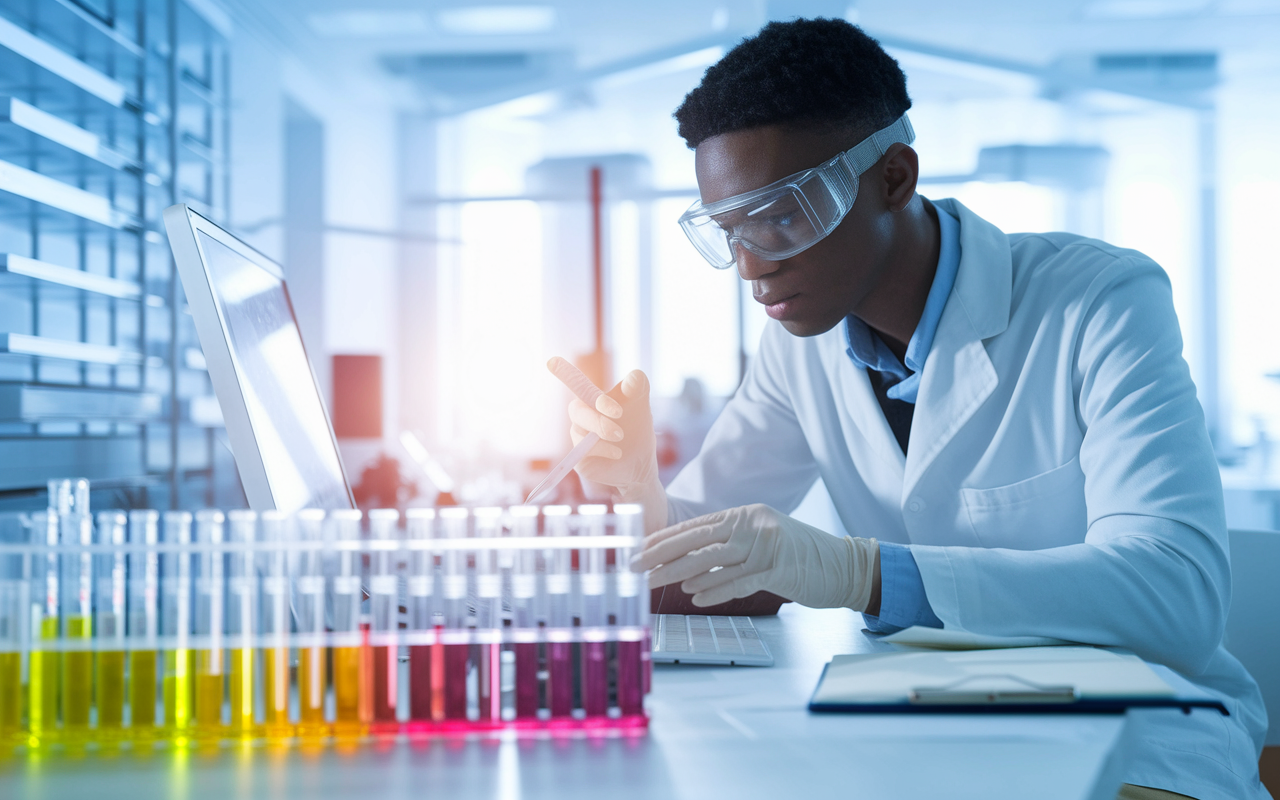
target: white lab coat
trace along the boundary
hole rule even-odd
[[[1068,234],[1004,234],[953,199],[938,202],[961,221],[961,264],[924,368],[905,459],[882,413],[865,372],[850,362],[840,326],[817,337],[798,338],[771,322],[743,384],[711,429],[701,452],[668,487],[671,522],[758,501],[789,513],[821,476],[846,529],[853,535],[911,544],[930,604],[946,627],[999,635],[1036,635],[1129,648],[1145,659],[1165,664],[1221,697],[1232,713],[1161,711],[1141,735],[1146,747],[1127,765],[1124,780],[1206,799],[1267,797],[1256,775],[1266,716],[1257,685],[1220,643],[1231,593],[1221,481],[1187,365],[1166,274],[1139,252]]]

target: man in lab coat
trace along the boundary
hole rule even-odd
[[[593,430],[604,439],[579,469],[583,477],[612,487],[616,498],[645,503],[648,540],[636,566],[652,569],[651,585],[679,587],[700,607],[767,592],[814,607],[853,607],[880,631],[921,624],[999,635],[1037,635],[1130,649],[1147,660],[1167,665],[1223,700],[1230,712],[1164,710],[1147,715],[1138,736],[1144,745],[1127,766],[1121,798],[1262,798],[1256,763],[1267,722],[1257,685],[1221,644],[1231,589],[1223,501],[1217,466],[1187,367],[1167,276],[1143,254],[1064,233],[1006,235],[954,200],[930,201],[915,193],[918,172],[904,75],[877,43],[843,20],[773,22],[712,66],[675,115],[694,154],[701,198],[680,222],[712,266],[735,267],[771,316],[756,358],[696,457],[664,491],[658,479],[646,378],[637,370],[624,379],[624,404],[605,397],[592,409],[576,400],[570,408],[574,441]],[[787,517],[821,477],[850,536],[840,539]]]

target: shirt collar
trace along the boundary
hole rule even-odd
[[[904,360],[900,361],[878,335],[856,316],[848,315],[844,329],[848,356],[856,366],[887,374],[895,380],[886,393],[890,398],[915,403],[918,394],[920,375],[932,345],[942,313],[954,285],[960,261],[960,222],[951,214],[934,204],[938,216],[940,235],[939,257],[934,278],[920,319],[907,347]]]

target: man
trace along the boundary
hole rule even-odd
[[[674,115],[694,155],[701,197],[680,222],[713,267],[735,266],[773,319],[740,389],[716,421],[699,454],[664,491],[657,478],[647,380],[637,371],[623,380],[624,404],[605,397],[592,409],[577,401],[570,408],[574,441],[592,430],[604,439],[578,469],[584,478],[611,486],[617,499],[645,503],[648,541],[635,566],[651,570],[651,585],[682,589],[700,607],[767,592],[814,607],[850,607],[881,631],[918,623],[999,635],[1037,635],[1124,648],[1174,669],[1222,699],[1231,713],[1160,711],[1144,716],[1143,751],[1127,768],[1121,797],[1266,798],[1256,772],[1266,717],[1256,684],[1220,643],[1231,590],[1222,495],[1216,464],[1186,364],[1166,274],[1143,254],[1063,233],[1006,235],[953,200],[931,202],[917,194],[918,163],[905,113],[910,106],[902,71],[875,41],[842,20],[772,23],[712,66]],[[851,536],[840,539],[786,517],[820,476]]]

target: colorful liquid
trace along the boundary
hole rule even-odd
[[[230,727],[238,736],[249,736],[255,731],[255,698],[254,694],[255,676],[254,661],[255,651],[251,648],[234,648],[227,651],[230,670],[228,684],[230,715]],[[287,693],[285,703],[285,721],[287,725]],[[263,686],[268,694],[271,687],[269,683]],[[287,688],[287,671],[285,679]]]
[[[395,646],[378,646],[372,648],[372,719],[376,727],[380,728],[388,724],[394,729],[397,722],[397,712],[396,705],[398,688],[397,684],[398,660]]]
[[[189,649],[177,649],[164,652],[165,672],[163,681],[164,701],[164,716],[165,726],[176,735],[181,735],[188,731],[193,721],[194,657],[195,652]]]
[[[443,707],[443,718],[449,720],[467,720],[467,691],[466,687],[470,645],[463,644],[441,645],[443,652],[443,686],[444,690]]]
[[[131,733],[136,736],[148,736],[152,734],[156,721],[156,651],[145,650],[129,652],[129,701]]]
[[[21,662],[21,652],[0,652],[0,742],[8,740],[18,732],[21,724],[22,705]]]
[[[566,642],[550,642],[548,646],[548,706],[553,717],[570,717],[573,709],[573,690],[574,686],[572,650],[571,644]]]
[[[608,701],[608,682],[606,652],[605,642],[583,642],[580,648],[582,682],[581,686],[582,706],[587,716],[602,716],[607,713]]]
[[[290,680],[289,649],[276,647],[262,649],[263,727],[269,737],[287,737],[293,733],[289,717],[289,694]],[[241,716],[239,722],[247,731],[253,727],[253,705],[252,682],[247,683],[249,694],[237,696],[235,687],[237,678],[236,661],[245,657],[233,654],[232,673],[232,724],[237,726],[237,713]],[[252,650],[234,651],[249,654],[248,669],[252,668]],[[246,708],[249,714],[245,718]]]
[[[622,641],[617,644],[618,661],[617,666],[617,699],[620,712],[625,716],[643,713],[643,689],[641,649],[642,643],[638,641]]]
[[[335,709],[334,730],[340,735],[362,735],[364,731],[361,703],[361,665],[362,655],[360,647],[341,647],[333,649],[333,656]]]
[[[97,724],[99,729],[119,732],[123,727],[126,689],[125,674],[125,653],[121,651],[104,651],[96,654],[96,690]]]
[[[299,731],[302,735],[309,736],[323,735],[327,731],[324,710],[326,679],[326,649],[317,647],[299,649],[298,683],[299,703]]]
[[[225,682],[223,674],[199,670],[196,675],[195,696],[195,721],[198,728],[207,729],[220,728],[223,724],[222,713],[225,694]],[[198,655],[203,657],[211,654],[203,652]]]
[[[515,716],[520,719],[532,719],[537,717],[540,699],[538,680],[538,645],[534,643],[520,643],[514,645],[516,662],[515,669]]]
[[[414,645],[409,647],[409,700],[410,704],[409,715],[411,720],[421,722],[433,720],[433,701],[432,664],[434,647],[430,645]]]
[[[62,705],[63,725],[69,735],[77,736],[86,733],[89,725],[93,698],[93,653],[88,650],[63,652],[62,685]],[[71,617],[66,619],[66,636],[69,641],[89,639],[91,633],[91,617]]]

